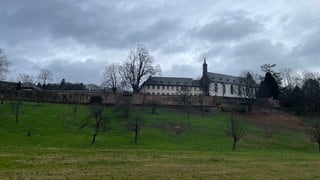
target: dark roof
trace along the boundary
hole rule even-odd
[[[210,82],[216,82],[230,84],[235,84],[237,85],[242,84],[241,81],[242,78],[240,77],[228,75],[221,74],[208,72],[208,75]]]
[[[192,86],[200,86],[200,85],[199,81],[195,80],[194,80],[191,78],[172,77],[151,77],[143,84],[146,85],[168,85],[181,86],[185,85]]]
[[[21,83],[21,89],[24,90],[32,90],[41,91],[42,89],[31,83],[27,82],[28,83]]]

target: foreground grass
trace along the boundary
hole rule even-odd
[[[29,148],[27,149],[1,149],[0,162],[1,160],[0,173],[0,178],[21,179],[47,179],[51,178],[58,179],[64,178],[81,179],[115,178],[118,179],[148,179],[152,178],[159,179],[203,179],[221,178],[232,179],[236,178],[245,179],[251,178],[256,179],[290,179],[294,178],[309,179],[319,179],[320,175],[318,171],[318,166],[320,162],[320,155],[313,153],[310,154],[293,152],[288,153],[264,152],[255,151],[247,152],[208,152],[186,151],[162,151],[140,150],[91,149],[76,150],[57,148]]]
[[[265,131],[251,124],[245,124],[246,130],[246,135],[239,145],[237,153],[231,151],[231,140],[224,135],[224,128],[229,124],[229,114],[208,114],[204,116],[193,115],[189,120],[182,111],[170,112],[165,109],[159,109],[153,116],[148,109],[139,109],[133,112],[145,116],[138,144],[133,143],[133,133],[126,128],[127,124],[131,122],[132,118],[123,119],[120,114],[113,112],[111,107],[106,107],[105,112],[109,119],[107,126],[97,137],[96,145],[90,145],[94,124],[90,124],[86,128],[78,129],[88,117],[89,113],[87,105],[79,107],[77,114],[73,114],[73,105],[47,104],[24,103],[23,110],[18,124],[14,124],[14,118],[11,112],[9,104],[0,105],[0,179],[54,179],[67,178],[78,179],[117,178],[132,179],[136,178],[143,179],[190,179],[199,178],[210,179],[214,177],[231,179],[236,178],[248,179],[269,178],[289,179],[296,178],[319,179],[317,166],[320,162],[320,157],[314,146],[303,132],[283,130],[275,133],[269,138]],[[26,136],[31,127],[31,136]]]

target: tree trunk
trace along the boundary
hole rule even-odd
[[[20,115],[15,115],[15,123],[18,124],[18,116]]]
[[[78,105],[79,104],[75,103],[73,111],[74,115],[78,114],[77,113]]]
[[[232,150],[235,150],[236,146],[236,141],[234,139],[233,144]]]
[[[138,134],[138,130],[136,129],[135,132],[135,143],[137,143]],[[136,124],[136,128],[137,128],[139,128],[137,126]]]
[[[96,137],[98,133],[98,131],[96,131],[93,136],[92,143],[93,144],[95,144]]]
[[[154,106],[152,106],[152,114],[154,114],[155,110],[156,107]]]
[[[32,126],[30,126],[28,131],[27,136],[31,136],[32,130]]]
[[[100,129],[100,119],[98,118],[96,118],[96,130],[93,136],[92,143],[93,145],[95,143],[96,137]]]
[[[138,141],[139,129],[139,125],[137,122],[135,125],[134,134],[135,132],[134,137],[134,142],[137,143]]]

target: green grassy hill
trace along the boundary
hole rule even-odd
[[[231,152],[232,140],[225,136],[224,129],[229,125],[230,113],[208,113],[202,114],[195,110],[189,120],[183,110],[167,108],[159,108],[154,115],[149,108],[138,107],[131,111],[131,116],[127,119],[123,118],[120,113],[113,111],[113,107],[105,107],[104,113],[108,118],[108,122],[97,136],[96,144],[92,145],[91,141],[94,130],[94,121],[83,128],[79,129],[89,118],[90,113],[87,105],[79,106],[77,113],[73,113],[74,105],[66,104],[47,104],[23,103],[23,110],[17,124],[16,124],[9,101],[4,104],[0,104],[0,177],[17,178],[63,178],[67,177],[74,178],[147,178],[210,178],[214,177],[233,178],[286,178],[290,177],[313,178],[319,177],[316,164],[320,164],[320,157],[317,152],[316,145],[311,143],[307,135],[299,128],[286,128],[283,124],[278,126],[276,121],[272,124],[276,127],[271,131],[263,127],[250,117],[237,115],[246,129],[246,134],[237,147],[237,152]],[[134,133],[128,128],[136,115],[142,115],[144,119],[139,138],[138,143],[134,143]],[[27,135],[31,129],[31,137]]]

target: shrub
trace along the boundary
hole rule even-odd
[[[219,105],[218,106],[220,110],[220,111],[225,112],[229,112],[233,109],[232,108],[231,106],[224,103],[222,103]]]

